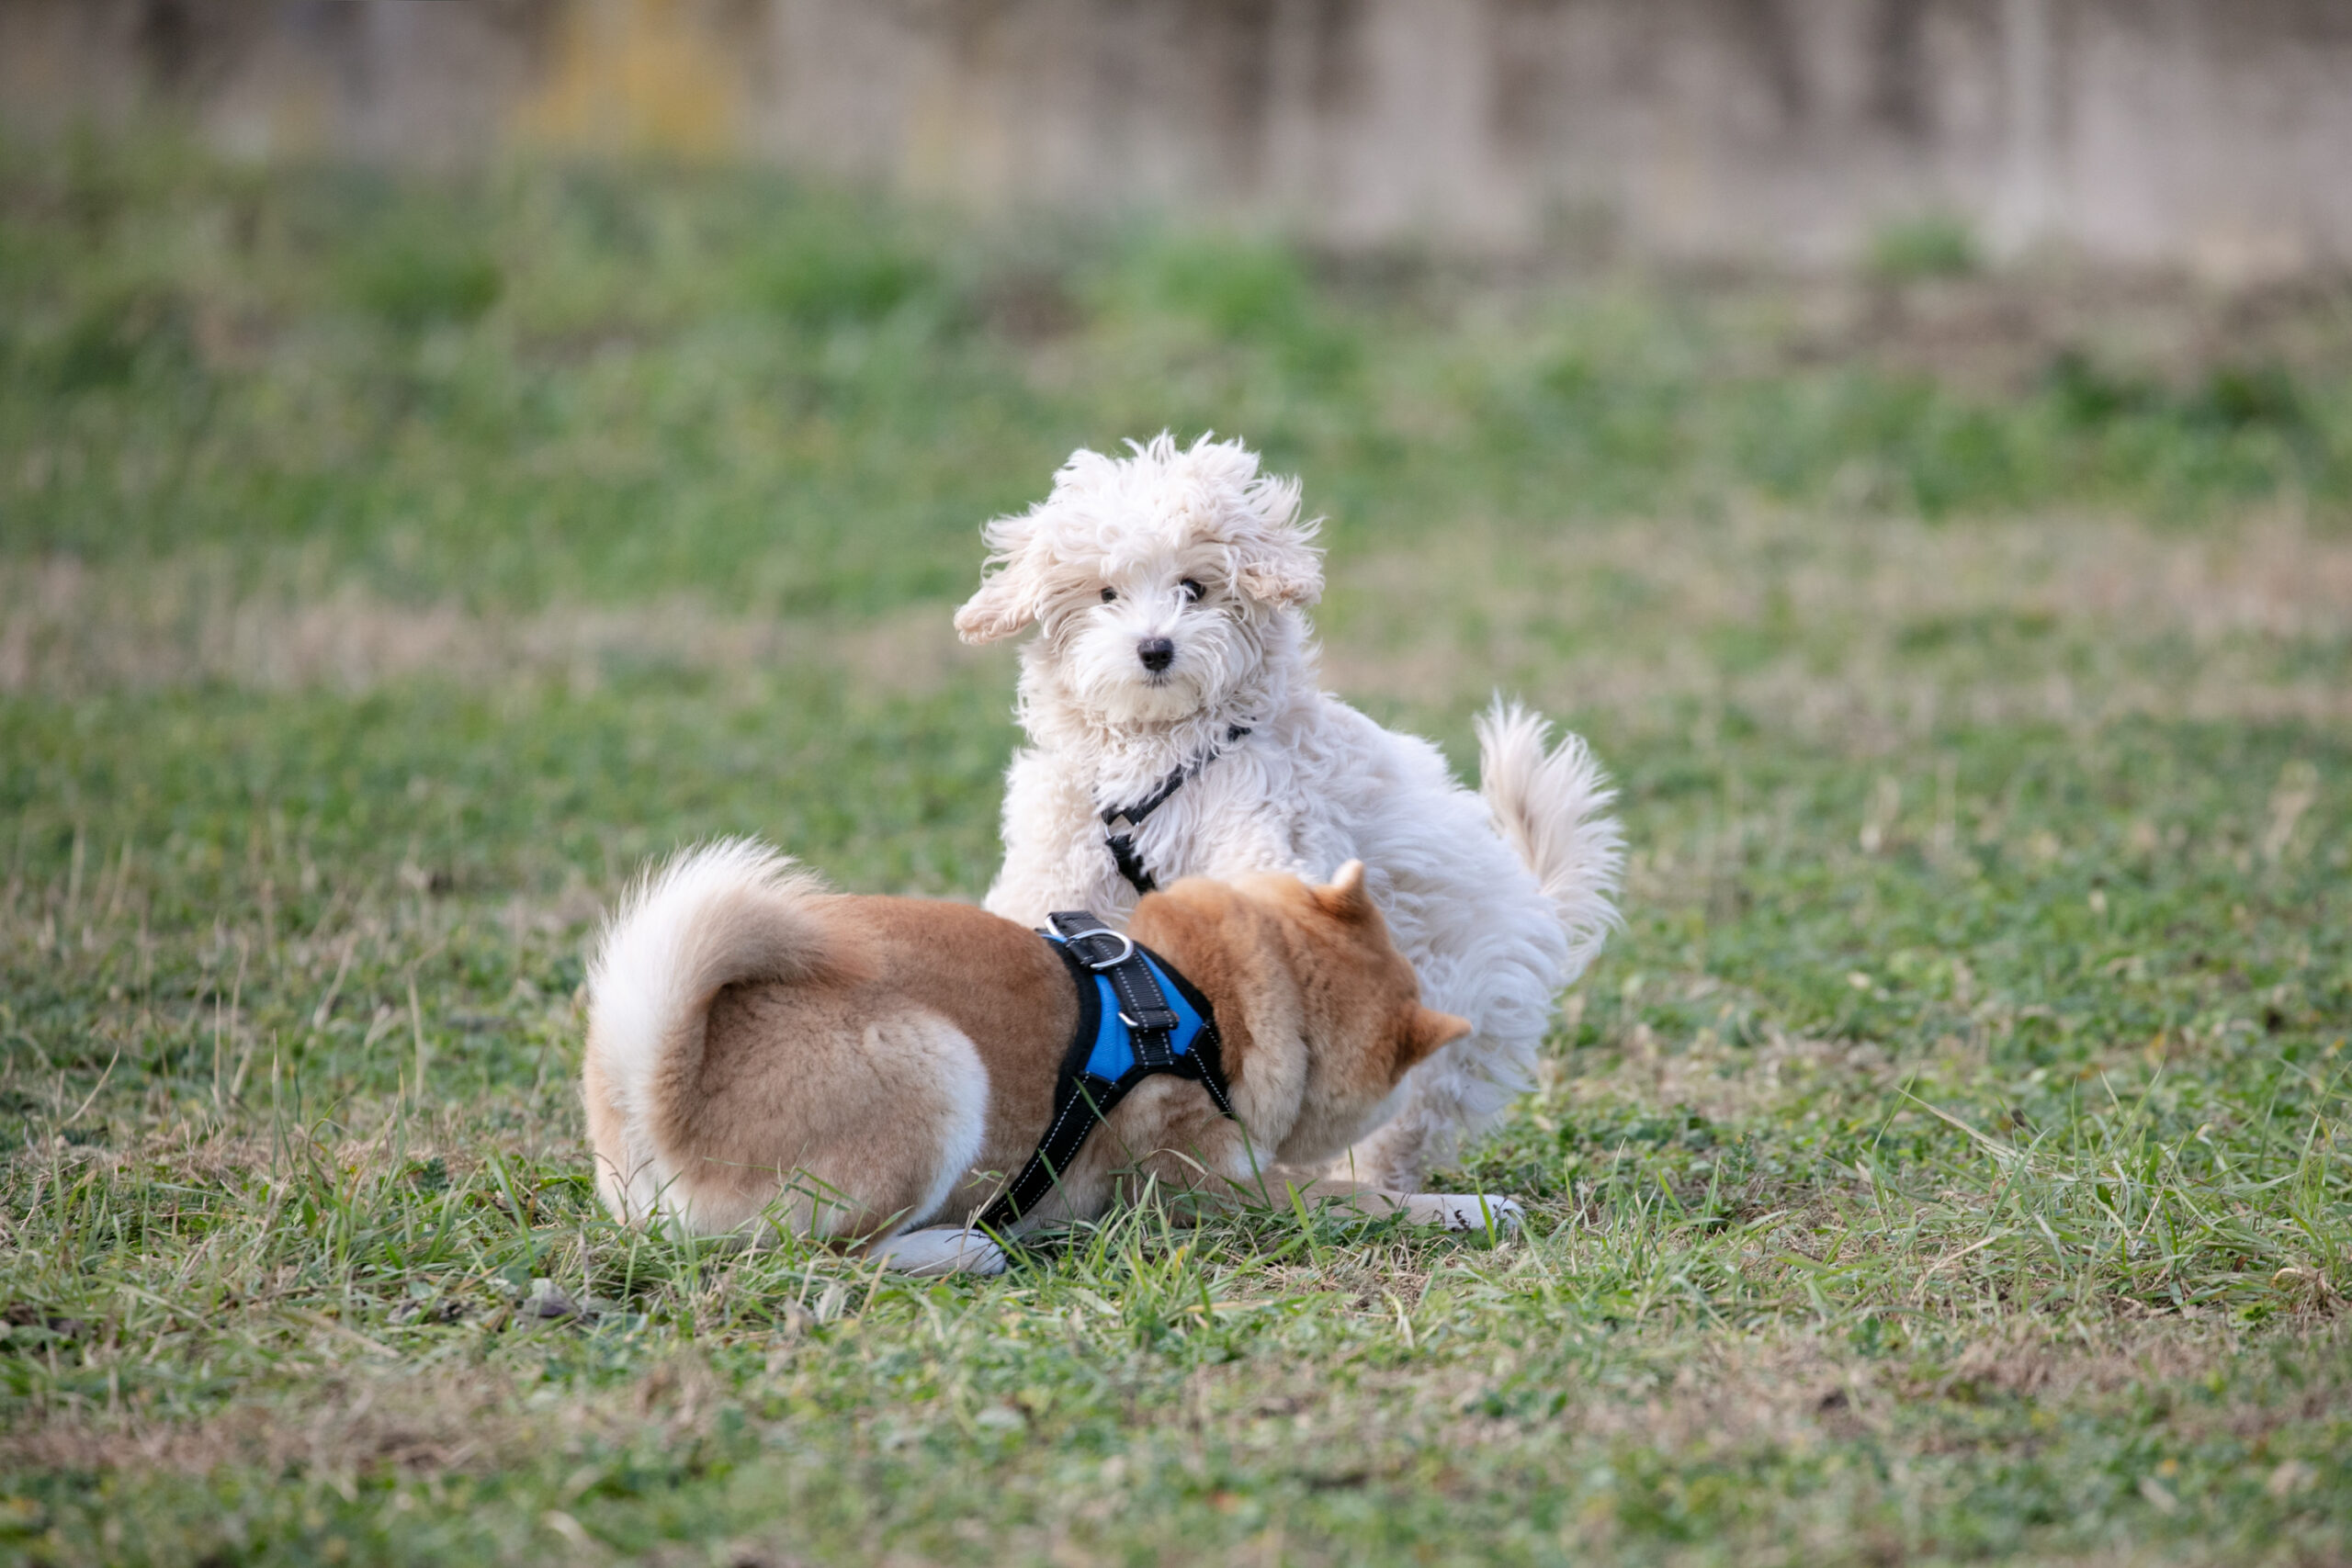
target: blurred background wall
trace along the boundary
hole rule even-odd
[[[442,165],[519,150],[751,157],[989,208],[1148,209],[1263,223],[1342,247],[1419,241],[1495,253],[1581,247],[1675,258],[1839,263],[1896,222],[1945,220],[1999,255],[2043,247],[2247,282],[2352,261],[2352,4],[2345,0],[0,0],[0,121],[19,134],[177,117],[231,152],[267,159],[334,155]]]

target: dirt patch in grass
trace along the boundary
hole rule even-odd
[[[310,1382],[299,1405],[277,1398],[240,1404],[194,1421],[131,1413],[58,1414],[47,1421],[0,1435],[0,1461],[13,1466],[87,1472],[123,1469],[167,1471],[194,1476],[239,1466],[329,1476],[384,1469],[422,1472],[485,1472],[509,1461],[520,1447],[544,1445],[555,1422],[522,1415],[515,1389],[506,1379],[481,1368],[422,1372],[405,1368],[389,1374],[336,1373]]]
[[[870,690],[935,691],[956,670],[979,659],[956,641],[944,607],[898,613],[881,620],[827,623],[718,614],[687,595],[625,607],[573,605],[518,614],[486,614],[456,603],[399,604],[354,587],[311,597],[294,593],[232,593],[200,562],[124,573],[89,570],[70,559],[0,567],[0,691],[68,697],[102,691],[214,683],[267,693],[321,688],[356,694],[393,682],[432,676],[481,684],[552,683],[593,692],[616,669],[665,668],[729,675],[811,664],[854,679]]]
[[[1950,723],[2093,726],[2126,717],[2334,724],[2352,716],[2352,543],[2276,517],[2232,532],[2187,536],[2112,521],[2056,519],[1940,526],[1883,519],[1828,522],[1757,514],[1715,527],[1661,524],[1580,529],[1546,537],[1468,527],[1443,550],[1336,561],[1325,666],[1331,685],[1392,705],[1458,710],[1498,688],[1519,692],[1557,712],[1706,727],[1732,712],[1805,736],[1881,750]],[[494,614],[451,603],[400,604],[353,587],[323,594],[232,592],[201,564],[98,571],[54,560],[0,568],[0,690],[69,697],[104,691],[213,682],[253,691],[364,690],[418,677],[592,692],[616,672],[658,668],[738,681],[788,670],[872,694],[934,694],[1005,664],[1001,655],[957,644],[946,604],[913,606],[876,620],[745,617],[683,595],[631,607],[576,605]]]
[[[1712,528],[1647,525],[1567,532],[1542,540],[1464,529],[1440,554],[1377,558],[1340,570],[1326,672],[1339,688],[1429,707],[1462,706],[1498,687],[1521,692],[1564,713],[1602,712],[1655,721],[1662,713],[1736,711],[1808,737],[1894,743],[1951,723],[2091,725],[2125,717],[2334,722],[2350,711],[2340,672],[2352,644],[2352,543],[2276,520],[2227,535],[2183,536],[2113,521],[2060,519],[1933,526],[1897,520],[1796,520],[1757,517]]]

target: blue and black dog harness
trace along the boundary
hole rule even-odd
[[[1050,914],[1051,930],[1040,931],[1068,964],[1079,992],[1080,1020],[1057,1076],[1052,1120],[1035,1152],[1011,1184],[976,1222],[980,1227],[1001,1230],[1029,1210],[1053,1187],[1094,1129],[1125,1096],[1149,1076],[1165,1073],[1198,1080],[1223,1115],[1233,1117],[1221,1055],[1221,1042],[1209,1002],[1168,962],[1086,911]]]

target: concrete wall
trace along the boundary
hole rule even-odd
[[[2352,262],[2352,0],[0,0],[0,118],[21,130],[175,112],[228,150],[258,156],[333,153],[430,164],[478,159],[513,146],[753,156],[988,206],[1170,209],[1280,225],[1340,245],[1414,239],[1494,251],[1607,242],[1644,254],[1821,262],[1851,256],[1889,222],[1928,213],[1958,216],[1999,253],[2050,243],[2092,256],[2245,278]]]

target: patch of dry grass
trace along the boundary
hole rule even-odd
[[[2352,635],[2352,544],[2285,519],[2188,536],[2116,521],[2057,517],[1944,527],[1894,519],[1828,519],[1757,513],[1714,527],[1648,524],[1569,532],[1544,539],[1475,528],[1450,533],[1442,551],[1401,553],[1340,570],[1327,670],[1339,686],[1425,707],[1463,706],[1499,685],[1567,713],[1605,712],[1633,722],[1731,707],[1813,740],[1850,739],[1881,749],[1932,733],[1939,724],[2095,726],[2123,718],[2332,723],[2345,718]]]

